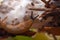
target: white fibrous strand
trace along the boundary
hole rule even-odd
[[[14,20],[16,21],[14,22],[23,22],[24,20],[25,15],[26,17],[26,12],[28,8],[26,7],[33,2],[34,3],[34,7],[39,8],[44,8],[44,4],[45,5],[41,0],[36,1],[38,0],[3,0],[2,4],[0,6],[0,16],[2,19],[2,20],[7,16],[8,16],[7,21],[7,23],[11,24],[13,19]],[[34,10],[34,14],[37,14],[33,16],[39,15],[39,16],[45,11],[39,11],[35,12]],[[41,18],[38,17],[39,21]],[[29,12],[28,13],[29,15]],[[16,19],[18,20],[15,20]]]

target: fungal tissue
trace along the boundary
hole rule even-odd
[[[2,20],[7,16],[8,17],[7,20],[8,23],[13,23],[11,21],[15,19],[18,19],[19,22],[21,22],[25,20],[23,18],[25,17],[27,8],[27,5],[32,4],[30,3],[34,1],[32,0],[2,0],[1,4],[0,5],[0,16],[2,19]],[[41,7],[42,5],[43,4],[44,5],[41,1],[40,4],[40,5],[35,4],[37,5],[35,6]],[[37,1],[38,0],[33,0],[39,2],[39,0]],[[40,14],[41,14],[41,12],[37,13]]]

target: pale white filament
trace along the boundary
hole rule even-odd
[[[4,14],[0,13],[0,17],[2,17],[2,19],[6,16],[8,16],[7,22],[12,23],[10,22],[16,18],[21,22],[25,20],[23,19],[26,14],[27,13],[25,13],[27,8],[26,7],[29,3],[30,5],[33,0],[7,0],[3,0],[3,1],[2,5],[7,6],[12,8],[12,10],[11,10],[6,14]],[[42,8],[43,8],[45,4],[40,0],[35,0],[33,1],[41,2],[39,4],[35,4],[35,7],[38,7],[39,9],[39,7]],[[39,11],[37,14],[41,15],[43,12]]]

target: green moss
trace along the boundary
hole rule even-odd
[[[49,40],[44,33],[36,33],[36,36],[33,38],[25,36],[18,36],[14,37],[10,37],[6,40]],[[59,38],[59,40],[60,40],[60,39]]]
[[[5,40],[32,40],[32,38],[31,37],[23,36],[18,36],[14,37],[10,37]]]
[[[32,38],[31,37],[23,36],[17,36],[13,39],[18,40],[32,40]]]
[[[33,40],[49,40],[44,33],[37,33],[35,37],[34,36]]]

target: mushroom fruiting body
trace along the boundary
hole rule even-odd
[[[0,5],[0,9],[1,11],[0,11],[0,17],[1,17],[1,20],[0,20],[0,27],[9,33],[12,33],[12,34],[20,34],[25,32],[28,31],[31,26],[33,22],[33,20],[32,20],[28,17],[27,21],[24,20],[24,17],[29,15],[26,15],[25,11],[26,12],[27,9],[26,6],[32,2],[30,0],[3,0],[2,4]],[[14,23],[12,23],[12,20],[15,20]],[[17,19],[16,21],[15,19]],[[18,24],[17,22],[19,22]],[[7,16],[7,17],[6,16]],[[6,18],[5,18],[6,17]],[[17,21],[18,20],[18,21]],[[15,23],[16,22],[16,23]],[[17,23],[17,24],[16,23]],[[15,25],[16,24],[16,25]]]

